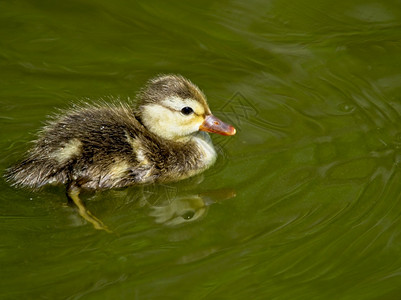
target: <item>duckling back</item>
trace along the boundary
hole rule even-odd
[[[84,181],[86,177],[99,175],[100,167],[106,167],[118,159],[117,155],[110,156],[111,153],[118,153],[122,156],[130,154],[133,150],[125,141],[124,133],[132,131],[130,127],[135,127],[137,121],[130,110],[125,106],[85,107],[65,112],[62,117],[56,117],[43,128],[33,146],[28,152],[24,160],[7,170],[6,177],[16,185],[34,188],[38,188],[46,184],[63,184],[79,178]]]

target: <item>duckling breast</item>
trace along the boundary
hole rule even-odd
[[[208,168],[214,164],[217,158],[217,154],[214,147],[210,137],[207,133],[199,131],[196,135],[195,135],[193,139],[201,154],[200,155],[199,160],[200,164],[199,168],[203,166],[204,170]]]

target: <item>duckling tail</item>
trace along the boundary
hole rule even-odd
[[[65,184],[67,180],[67,176],[66,172],[63,172],[50,163],[52,162],[29,157],[17,164],[7,169],[4,175],[5,179],[10,182],[15,186],[32,188],[33,189],[37,189],[41,187],[46,184],[57,183]]]

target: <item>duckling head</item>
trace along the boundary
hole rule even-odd
[[[212,115],[204,95],[197,86],[187,79],[179,75],[162,75],[150,80],[138,96],[140,105],[139,108],[141,119],[145,127],[153,133],[163,138],[171,140],[180,140],[189,137],[199,131],[203,131],[217,133],[223,135],[233,135],[237,132],[234,127],[225,123]]]

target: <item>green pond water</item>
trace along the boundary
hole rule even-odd
[[[214,114],[238,128],[235,137],[212,136],[219,154],[218,162],[203,175],[173,184],[130,188],[83,194],[87,207],[112,230],[111,234],[95,229],[81,218],[74,207],[67,205],[64,187],[49,187],[37,192],[14,188],[0,178],[0,299],[401,299],[401,4],[400,0],[302,1],[120,1],[25,1],[0,1],[0,173],[20,159],[48,116],[83,100],[109,97],[132,98],[146,80],[160,73],[179,73],[189,78],[204,91]]]

